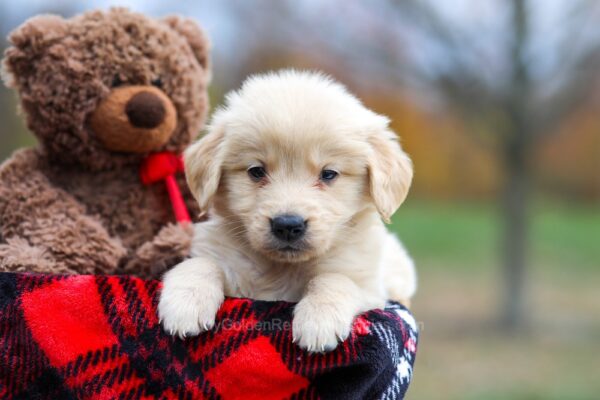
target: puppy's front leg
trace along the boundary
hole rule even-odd
[[[165,274],[158,307],[159,318],[165,330],[172,335],[177,335],[181,337],[198,335],[202,331],[210,330],[214,326],[216,314],[224,299],[224,278],[222,270],[214,263],[206,258],[196,257],[184,261]]]
[[[308,284],[304,296],[296,306],[294,312],[294,317],[292,326],[294,339],[302,348],[315,352],[321,352],[333,350],[337,345],[338,341],[343,341],[349,336],[355,316],[359,313],[378,306],[373,301],[369,301],[362,289],[346,276],[335,273],[326,273],[315,276]]]

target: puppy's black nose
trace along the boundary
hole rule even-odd
[[[304,219],[298,215],[286,214],[277,216],[271,220],[271,230],[274,236],[281,240],[292,242],[301,238],[305,234],[306,228],[306,223]]]

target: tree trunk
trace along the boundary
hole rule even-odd
[[[525,318],[525,292],[528,226],[527,207],[529,195],[529,169],[527,163],[528,150],[529,146],[522,142],[527,134],[523,132],[515,132],[514,140],[505,148],[505,163],[506,179],[503,192],[502,213],[504,222],[503,243],[503,264],[505,290],[503,295],[502,326],[511,331],[516,331],[524,326]]]
[[[504,221],[503,259],[505,280],[504,301],[502,313],[502,322],[505,329],[513,331],[523,327],[525,311],[525,282],[527,231],[527,206],[529,187],[529,168],[528,163],[531,147],[531,119],[528,114],[528,104],[531,94],[531,82],[525,55],[528,38],[528,15],[525,0],[512,0],[513,42],[511,52],[512,65],[511,82],[506,105],[509,124],[504,135],[503,166],[506,173],[502,199],[502,205]]]

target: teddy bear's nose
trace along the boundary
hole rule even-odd
[[[125,107],[125,111],[131,124],[136,127],[150,129],[155,128],[163,122],[166,112],[165,106],[161,98],[154,94],[148,91],[141,91],[134,95],[127,103]]]

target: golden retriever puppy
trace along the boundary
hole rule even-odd
[[[396,238],[385,229],[382,219],[387,222],[405,198],[412,179],[412,163],[401,148],[395,135],[388,127],[389,119],[369,110],[340,84],[321,74],[288,70],[249,78],[239,90],[228,94],[225,105],[215,112],[207,135],[190,147],[185,154],[186,173],[190,188],[203,210],[210,210],[210,220],[196,225],[191,257],[165,274],[158,310],[165,331],[181,336],[195,335],[214,326],[216,314],[225,296],[296,302],[292,327],[294,338],[301,347],[313,351],[329,351],[349,335],[354,317],[365,310],[383,307],[388,297],[406,303],[416,290],[416,278],[412,261]]]

